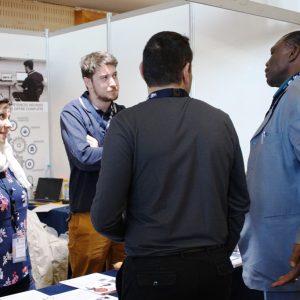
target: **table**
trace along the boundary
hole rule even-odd
[[[243,281],[242,276],[242,267],[240,266],[234,269],[233,280],[232,293],[231,300],[264,300],[263,292],[252,290],[246,287]],[[48,212],[38,213],[38,215],[41,221],[51,227],[55,228],[58,232],[58,234],[66,232],[68,229],[67,219],[70,211],[68,206],[57,208]],[[51,295],[61,293],[75,289],[75,288],[61,284],[55,284],[57,285],[50,286],[40,290],[42,292],[46,294]],[[116,276],[116,271],[113,270],[103,273],[112,276]]]
[[[73,287],[59,283],[59,284],[54,285],[40,289],[39,290],[39,291],[48,295],[51,296],[76,289],[77,288]],[[103,274],[114,277],[116,277],[117,271],[115,270],[111,270],[109,271],[103,272]],[[116,296],[117,298],[117,295],[113,295]]]

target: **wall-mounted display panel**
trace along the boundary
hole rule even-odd
[[[22,166],[30,182],[35,186],[37,181],[38,177],[42,177],[49,176],[49,139],[48,106],[48,96],[46,58],[46,39],[42,34],[38,35],[22,32],[13,31],[0,33],[1,44],[0,55],[0,94],[5,97],[9,98],[12,102],[12,111],[11,118],[12,128],[9,137],[9,141],[12,146],[15,155]],[[35,99],[29,98],[22,98],[24,90],[28,88],[27,81],[28,74],[25,69],[23,62],[28,59],[33,60],[33,68],[35,74],[40,73],[39,83],[41,84],[38,95],[40,96]]]

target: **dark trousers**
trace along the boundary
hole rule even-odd
[[[226,300],[230,299],[231,286],[233,269],[230,259],[226,250],[220,247],[216,249],[201,249],[198,251],[185,252],[174,255],[157,257],[127,257],[122,268],[118,274],[116,283],[119,297],[122,300],[180,300],[184,299],[222,300]]]
[[[21,92],[13,92],[12,94],[15,101],[20,101],[27,102],[29,101],[34,102],[38,102],[39,100],[39,96],[32,96],[30,99],[25,93]]]
[[[28,274],[27,276],[19,281],[15,284],[8,286],[7,286],[0,288],[0,297],[6,296],[22,292],[26,291],[30,289],[30,277]]]

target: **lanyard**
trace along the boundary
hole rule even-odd
[[[274,95],[273,98],[271,105],[268,111],[267,110],[266,116],[268,115],[271,110],[271,112],[270,119],[273,114],[274,111],[280,100],[288,88],[291,83],[298,77],[300,76],[300,72],[299,72],[294,75],[288,78],[279,88]]]
[[[92,114],[95,118],[98,123],[100,124],[100,128],[104,131],[103,134],[105,134],[109,126],[110,122],[113,117],[117,112],[117,108],[115,103],[113,102],[112,101],[110,108],[110,114],[107,121],[96,111],[96,109],[92,109],[90,110]],[[82,106],[87,110],[88,110],[85,105],[81,97],[79,97],[79,100]],[[92,107],[94,108],[94,106]]]
[[[189,95],[184,89],[166,88],[168,89],[163,89],[150,93],[147,99],[148,100],[150,100],[158,98],[177,97],[189,97]]]
[[[110,108],[110,114],[105,126],[105,130],[106,132],[109,127],[111,120],[113,117],[117,112],[116,104],[113,102],[112,101]],[[104,118],[102,116],[103,121],[105,122]]]

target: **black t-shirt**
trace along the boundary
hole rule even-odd
[[[22,87],[24,89],[24,93],[29,101],[39,101],[39,98],[43,91],[44,87],[43,82],[43,75],[35,71],[31,71],[23,82]]]

